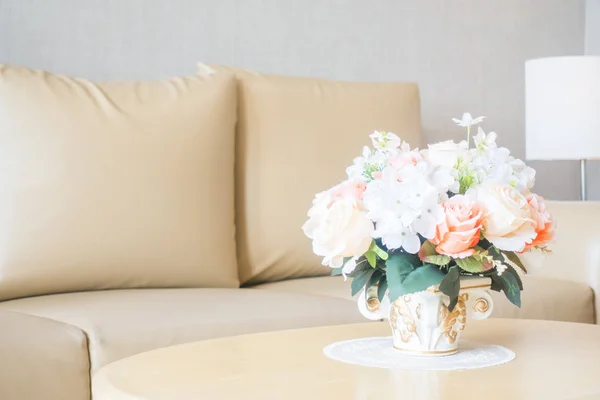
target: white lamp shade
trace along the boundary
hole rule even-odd
[[[559,57],[531,60],[526,62],[526,158],[533,160],[575,160],[600,158],[600,57],[588,56],[575,56],[571,57]]]

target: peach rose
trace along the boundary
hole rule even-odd
[[[436,252],[455,258],[464,258],[474,254],[475,250],[473,248],[479,241],[483,214],[475,202],[467,196],[461,195],[457,195],[442,203],[446,217],[443,222],[437,225],[435,237],[431,240],[436,246]]]
[[[542,197],[535,194],[530,194],[525,197],[531,209],[531,218],[533,221],[534,228],[537,235],[532,242],[526,245],[525,250],[526,250],[535,246],[542,246],[546,244],[554,238],[554,223],[552,215],[550,214]]]

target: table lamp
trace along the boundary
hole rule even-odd
[[[600,158],[600,57],[590,56],[568,56],[536,59],[527,61],[525,65],[526,97],[526,158],[530,160],[579,160],[581,167],[580,199],[586,201],[586,160]]]

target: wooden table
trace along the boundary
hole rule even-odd
[[[126,400],[283,399],[319,400],[324,399],[439,399],[479,399],[600,399],[600,326],[546,321],[492,319],[484,321],[470,321],[464,333],[464,339],[503,345],[516,353],[516,359],[508,364],[482,369],[443,372],[388,370],[350,365],[328,359],[322,353],[323,347],[331,342],[353,338],[391,335],[387,323],[371,323],[264,333],[204,341],[155,350],[115,362],[101,369],[93,378],[94,400]]]

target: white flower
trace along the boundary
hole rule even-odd
[[[361,198],[366,184],[359,182],[347,181],[325,192],[319,193],[314,199],[312,208],[308,212],[309,219],[302,227],[305,234],[313,240],[313,250],[316,255],[323,256],[323,264],[335,268],[342,267],[344,257],[359,257],[367,251],[371,245],[374,228],[373,222],[369,219],[363,206]]]
[[[459,189],[458,175],[456,169],[451,169],[439,167],[434,167],[430,170],[429,175],[430,183],[435,187],[440,194],[441,198],[438,200],[442,201],[446,199],[448,190],[449,191],[454,193],[458,193]]]
[[[443,221],[445,216],[444,212],[444,208],[439,204],[435,203],[428,206],[423,208],[424,209],[411,226],[413,230],[420,234],[427,239],[431,239],[435,236],[436,230],[437,225]]]
[[[345,280],[347,279],[347,275],[351,273],[355,270],[357,264],[356,262],[357,258],[356,257],[352,257],[345,263],[344,264],[342,270],[342,274]]]
[[[522,160],[518,159],[513,159],[510,163],[513,173],[509,180],[509,184],[514,187],[521,192],[524,192],[530,189],[534,186],[535,180],[536,171],[532,168],[527,166]]]
[[[374,172],[380,171],[386,166],[386,158],[385,154],[378,152],[374,152],[368,147],[364,145],[362,156],[358,157],[353,160],[353,165],[347,168],[346,171],[349,180],[355,180],[370,181]]]
[[[497,148],[496,141],[497,136],[495,132],[491,132],[486,135],[482,128],[478,126],[478,132],[473,138],[475,145],[477,150],[482,153],[488,154],[489,151],[493,151]]]
[[[385,132],[375,131],[369,136],[372,140],[374,148],[380,151],[385,152],[394,152],[402,143],[399,137],[394,134],[390,132]]]
[[[419,214],[419,210],[415,210],[415,202],[420,202],[417,195],[420,196],[406,180],[400,178],[398,171],[391,167],[386,167],[382,172],[381,179],[370,182],[364,194],[364,203],[369,215],[375,222],[379,222],[389,219],[393,219],[399,230],[403,226],[409,226],[416,218]],[[406,172],[409,167],[402,169]]]
[[[477,124],[481,122],[482,122],[485,117],[483,116],[478,117],[473,119],[470,113],[464,113],[461,119],[453,118],[452,119],[457,125],[465,127],[469,127]]]
[[[466,141],[462,141],[458,143],[449,140],[430,145],[429,145],[427,150],[422,150],[421,153],[425,159],[434,165],[439,166],[454,167],[460,158],[464,158],[468,154],[467,150],[468,146]]]
[[[516,189],[510,186],[487,181],[468,194],[473,196],[484,213],[483,224],[483,236],[501,250],[523,252],[526,244],[530,243],[537,236],[531,216],[531,209],[525,197]]]
[[[493,260],[493,264],[497,271],[497,274],[500,275],[507,269],[506,265],[500,261],[496,260]]]
[[[420,240],[417,234],[413,232],[410,228],[403,227],[399,229],[391,228],[393,229],[389,229],[387,220],[382,223],[378,224],[378,229],[377,231],[381,236],[383,244],[390,249],[403,248],[407,253],[415,254],[419,251],[421,244]]]
[[[489,180],[513,186],[518,190],[523,193],[532,188],[535,180],[535,170],[527,166],[522,160],[512,157],[509,150],[503,147],[497,147],[496,142],[496,135],[493,131],[486,135],[480,127],[474,139],[476,147],[471,150],[472,158],[472,168],[478,171],[480,177],[479,182]]]
[[[439,203],[442,196],[446,196],[445,191],[442,195],[430,181],[429,166],[426,162],[420,162],[416,165],[410,164],[403,165],[400,171],[391,166],[384,168],[380,179],[370,182],[364,195],[364,204],[368,211],[368,215],[376,224],[376,228],[373,234],[374,238],[381,238],[383,244],[390,249],[401,248],[410,253],[416,253],[420,247],[419,234],[429,239],[435,235],[435,228],[444,216],[443,209]]]

